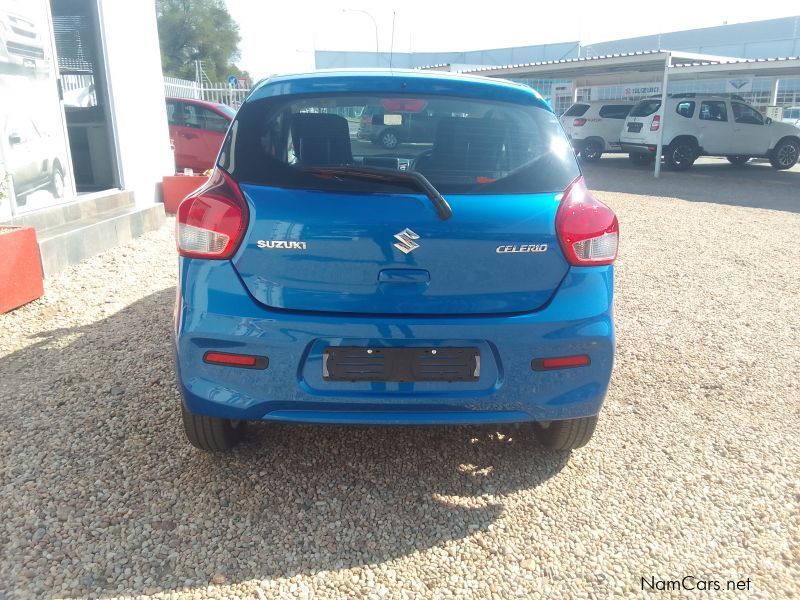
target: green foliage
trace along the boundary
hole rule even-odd
[[[239,57],[238,45],[240,41],[239,28],[229,13],[223,0],[157,0],[156,4],[163,70],[165,75],[189,79],[195,79],[195,60],[202,60],[204,69],[209,78],[215,82],[225,81],[229,75],[242,75],[241,71],[233,64]]]

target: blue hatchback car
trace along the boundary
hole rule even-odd
[[[429,425],[531,423],[546,448],[569,449],[583,446],[592,436],[609,383],[614,358],[613,267],[618,245],[618,222],[613,212],[588,192],[569,142],[550,107],[535,90],[511,82],[439,73],[394,70],[321,72],[268,78],[252,91],[230,126],[209,182],[181,203],[176,220],[180,276],[175,318],[176,365],[183,398],[183,423],[190,443],[209,452],[229,449],[239,440],[246,421],[383,425]],[[371,128],[398,133],[392,149],[357,135],[367,118]],[[416,126],[431,130],[404,135]]]

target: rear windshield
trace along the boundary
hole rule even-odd
[[[630,117],[644,117],[652,115],[661,107],[661,100],[643,100],[636,105],[630,113]]]
[[[564,116],[579,117],[586,113],[590,106],[591,105],[585,104],[573,104],[564,114]]]
[[[411,98],[392,98],[358,95],[272,96],[245,103],[240,109],[223,146],[218,164],[240,182],[271,186],[357,192],[410,192],[392,181],[369,181],[309,172],[310,167],[349,166],[420,172],[442,193],[486,194],[503,193],[537,193],[563,191],[579,174],[577,163],[555,115],[550,111],[533,106],[441,96],[415,96]]]
[[[599,112],[599,116],[603,118],[618,119],[625,119],[630,111],[631,111],[632,105],[604,105]]]

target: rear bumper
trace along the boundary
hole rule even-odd
[[[638,154],[642,154],[654,156],[656,154],[657,146],[652,144],[636,143],[621,141],[620,146],[623,152]]]
[[[176,302],[175,349],[178,377],[186,408],[191,412],[230,419],[363,424],[453,424],[534,421],[574,418],[598,414],[605,397],[613,365],[614,341],[612,310],[613,267],[571,268],[551,302],[538,312],[512,315],[456,317],[406,317],[317,314],[270,310],[251,299],[230,262],[181,259],[179,292]],[[332,382],[323,380],[322,354],[327,346],[363,346],[478,346],[481,356],[480,378],[470,382]],[[243,369],[203,363],[203,355],[210,350],[267,356],[270,364],[265,370]],[[531,359],[588,353],[591,365],[554,371],[532,371]]]

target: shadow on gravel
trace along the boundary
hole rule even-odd
[[[800,165],[788,171],[776,171],[767,163],[754,162],[737,168],[724,160],[697,163],[687,172],[674,172],[664,169],[659,179],[653,178],[653,166],[636,166],[629,161],[626,154],[603,156],[599,162],[593,164],[581,163],[589,189],[604,192],[616,192],[675,198],[693,202],[704,202],[800,213]]]
[[[228,456],[210,456],[192,449],[182,436],[172,364],[170,334],[174,289],[151,295],[110,317],[87,327],[46,332],[38,342],[0,362],[0,395],[5,399],[0,452],[5,458],[2,500],[6,531],[14,531],[4,553],[0,588],[35,595],[81,596],[149,593],[205,586],[215,574],[224,576],[227,583],[340,569],[400,557],[486,530],[504,510],[503,495],[535,487],[560,472],[570,455],[544,451],[527,436],[485,428],[352,428],[255,424],[244,445]]]

